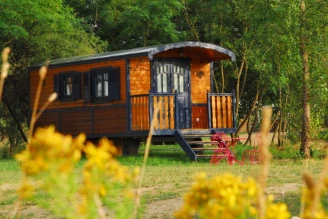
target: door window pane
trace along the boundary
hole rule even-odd
[[[181,75],[178,77],[180,78],[179,83],[180,81],[179,88],[179,92],[184,92],[184,82],[185,84],[184,79],[184,77],[185,76]]]
[[[174,90],[179,91],[178,84],[178,75],[176,74],[172,75],[174,76]]]
[[[163,84],[162,82],[163,86],[163,92],[167,92],[168,90],[168,80],[167,75],[169,75],[165,73],[164,75],[163,73]]]
[[[159,74],[157,76],[157,92],[162,92],[162,83],[161,76],[163,75]]]
[[[65,85],[64,92],[64,96],[68,96],[72,95],[72,78],[70,77],[66,77],[64,81]]]
[[[108,86],[108,73],[105,73],[104,76],[104,88],[103,86],[104,90],[104,96],[108,96],[108,89],[109,91]]]

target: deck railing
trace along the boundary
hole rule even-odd
[[[130,127],[131,131],[136,131],[149,130],[150,124],[150,113],[149,106],[150,108],[149,98],[149,94],[142,94],[140,95],[136,95],[130,96],[130,109],[131,111],[130,116],[130,120],[131,124]]]
[[[129,108],[130,112],[129,125],[129,131],[148,131],[150,128],[150,123],[154,116],[154,129],[157,130],[178,129],[177,123],[178,119],[178,115],[177,102],[176,104],[177,98],[176,93],[171,94],[161,93],[150,93],[148,94],[133,95],[129,96]],[[235,111],[236,99],[234,93],[208,93],[207,96],[208,119],[209,129],[231,129],[236,128]],[[155,108],[159,108],[157,115],[153,115]]]
[[[154,130],[163,129],[176,129],[176,120],[175,116],[176,106],[175,99],[176,94],[168,94],[152,93],[148,93],[150,94],[131,95],[129,105],[130,103],[130,123],[131,121],[130,128],[131,131],[138,131],[149,130],[152,119],[154,117]],[[157,115],[153,115],[154,110],[158,107],[159,109]]]
[[[236,101],[235,94],[233,93],[208,93],[208,114],[209,128],[212,129],[228,128],[232,128],[236,127],[235,122],[236,124],[235,117],[235,105]]]
[[[152,111],[154,111],[154,109],[159,108],[157,115],[151,115],[154,116],[154,129],[175,129],[176,127],[176,121],[175,115],[177,115],[176,110],[176,102],[175,104],[176,99],[176,95],[174,94],[150,94],[151,100],[153,107]]]

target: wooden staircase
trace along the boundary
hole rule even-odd
[[[218,149],[218,142],[216,141],[211,141],[210,138],[213,134],[191,134],[183,133],[178,130],[176,130],[175,135],[175,139],[176,141],[189,157],[192,161],[197,161],[198,158],[211,158],[214,152],[214,150]],[[209,140],[204,140],[207,139]]]

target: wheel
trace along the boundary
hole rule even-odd
[[[138,154],[138,150],[140,145],[140,141],[139,139],[131,138],[124,138],[123,141],[123,148],[122,152],[123,156],[137,156]]]
[[[204,148],[204,145],[202,144],[190,144],[190,147],[193,148]],[[204,150],[195,150],[194,152],[199,155],[203,155],[204,154]],[[200,138],[193,138],[193,141],[200,141],[201,143],[202,139]]]

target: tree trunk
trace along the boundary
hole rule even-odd
[[[274,118],[269,129],[269,130],[273,130],[271,129],[274,128],[273,134],[274,132],[271,142],[271,144],[274,144],[274,141],[277,130],[277,126],[274,127],[274,126],[278,119],[280,111],[280,109],[279,109]]]
[[[284,109],[283,107],[282,111],[281,115],[282,113],[283,125],[283,131],[282,129],[283,135],[283,139],[282,146],[284,145],[286,140],[287,134],[287,125],[288,123],[286,110],[285,110],[287,105],[288,99],[288,92],[287,92],[285,100]]]
[[[305,155],[303,156],[307,159],[311,157],[310,152],[310,106],[308,102],[309,102],[309,84],[310,76],[308,60],[308,54],[306,45],[307,41],[307,39],[305,35],[304,24],[306,21],[306,17],[305,15],[306,11],[305,0],[301,0],[300,3],[301,16],[300,19],[300,53],[302,61],[303,69],[303,121],[301,139],[301,141],[300,152]]]
[[[237,76],[236,91],[236,116],[238,119],[239,105],[238,103],[240,102],[241,95],[240,92],[240,81],[241,75],[243,71],[246,60],[246,58],[244,54],[240,68],[235,71],[237,71],[237,75],[235,76]]]
[[[252,138],[251,140],[252,134],[257,123],[258,117],[258,110],[259,108],[257,107],[254,112],[254,120],[250,129],[249,131],[248,129],[248,135],[247,139],[244,144],[246,145],[247,144],[252,145]]]
[[[222,85],[221,88],[222,86],[221,91],[223,94],[225,90],[225,82],[224,67],[222,63],[221,64],[221,80]],[[216,80],[214,80],[215,82],[216,84]]]
[[[259,85],[257,85],[257,89],[256,94],[254,99],[253,104],[250,110],[244,119],[241,124],[239,124],[238,128],[235,134],[235,136],[237,136],[241,128],[241,126],[242,128],[244,124],[249,121],[249,119],[256,106],[257,100],[258,102],[259,92],[260,92],[259,89]],[[248,127],[248,123],[247,126],[247,131],[249,130]]]
[[[278,146],[279,148],[282,144],[281,143],[281,133],[282,117],[282,111],[281,113],[282,105],[282,95],[281,86],[279,83],[279,110],[280,108],[279,112],[278,117],[279,115],[278,119],[279,117],[278,130]]]
[[[22,126],[21,128],[21,123],[18,118],[17,118],[15,113],[13,109],[12,109],[10,105],[4,97],[2,101],[9,111],[17,126],[18,130],[21,135],[21,136],[26,143],[27,143],[27,138],[24,132]]]

